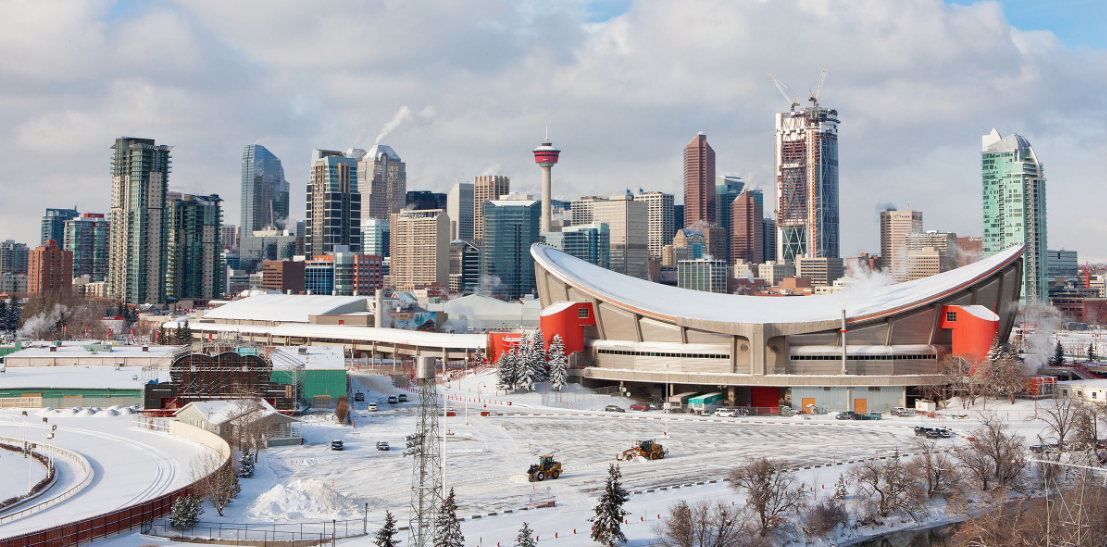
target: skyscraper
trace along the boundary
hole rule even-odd
[[[455,240],[450,243],[450,290],[464,294],[471,294],[475,292],[479,284],[480,272],[480,252],[478,248],[466,240]]]
[[[45,246],[47,240],[56,240],[60,245],[64,238],[64,230],[65,222],[78,217],[80,213],[75,209],[61,209],[47,208],[41,222],[41,245]]]
[[[447,194],[422,190],[420,191],[410,191],[406,192],[405,197],[404,207],[410,209],[416,210],[447,209],[448,203]]]
[[[759,264],[765,261],[763,250],[764,239],[763,234],[764,223],[762,207],[752,192],[744,192],[731,202],[731,225],[730,250],[731,264],[736,260],[743,260],[751,264]]]
[[[481,284],[490,294],[506,300],[518,299],[524,294],[534,293],[536,286],[533,258],[530,253],[530,246],[539,241],[539,229],[541,218],[541,205],[539,201],[523,199],[485,201],[483,210],[485,231],[481,255]]]
[[[0,243],[0,274],[8,273],[17,274],[26,274],[28,269],[29,248],[24,244],[16,242],[12,240],[6,240]]]
[[[776,242],[777,228],[775,219],[763,218],[763,225],[762,233],[763,241],[763,257],[765,261],[777,261],[777,247]]]
[[[362,250],[364,254],[386,257],[390,256],[390,220],[386,219],[362,219],[361,223],[362,243]]]
[[[359,190],[362,195],[361,219],[389,219],[404,208],[407,189],[406,180],[406,165],[390,146],[377,144],[367,152],[359,149],[350,149],[346,155],[357,160],[357,174],[360,186]]]
[[[1025,244],[1022,297],[1027,301],[1041,301],[1047,299],[1047,249],[1046,182],[1044,170],[1028,140],[1016,133],[1004,138],[994,128],[991,133],[982,137],[983,220],[984,228],[983,252],[985,256],[990,256],[1013,244]]]
[[[567,226],[560,232],[549,232],[541,234],[545,243],[575,257],[604,268],[610,268],[610,236],[608,224],[600,223],[594,223],[581,225]]]
[[[88,275],[91,282],[102,282],[107,278],[109,247],[109,223],[105,218],[105,214],[85,213],[79,217],[65,222],[64,231],[63,249],[72,253],[73,277]]]
[[[255,230],[273,229],[282,230],[286,227],[289,213],[289,202],[290,186],[285,177],[281,161],[262,145],[245,145],[242,158],[241,187],[241,235],[243,239],[251,237]]]
[[[165,283],[167,296],[179,299],[191,298],[200,299],[210,299],[222,297],[224,292],[221,258],[222,199],[217,195],[206,196],[183,194],[181,199],[170,203],[167,216],[167,261]]]
[[[716,257],[725,259],[732,265],[734,258],[730,254],[733,238],[731,216],[731,205],[744,189],[745,184],[741,177],[730,175],[721,175],[716,178],[715,191],[715,224],[726,231],[728,244],[727,253],[724,257]]]
[[[474,183],[460,182],[452,187],[447,195],[447,213],[451,221],[451,240],[473,241],[474,237]]]
[[[122,137],[115,141],[112,168],[113,181],[110,214],[109,264],[107,280],[109,296],[129,304],[161,303],[165,301],[166,239],[166,194],[171,163],[170,146],[156,145],[153,139]]]
[[[67,294],[71,291],[72,283],[72,253],[65,251],[59,246],[57,241],[51,239],[41,246],[30,252],[28,263],[28,293],[32,295],[53,294]]]
[[[642,279],[649,279],[648,212],[648,204],[638,201],[629,195],[615,195],[606,200],[593,201],[593,222],[607,224],[609,229],[610,253],[610,270]]]
[[[328,254],[334,251],[334,245],[344,245],[349,247],[350,252],[361,253],[361,227],[362,197],[358,190],[359,163],[357,159],[345,156],[339,151],[314,150],[310,175],[307,187],[306,214],[305,254],[309,256]]]
[[[885,268],[889,270],[894,280],[898,282],[908,281],[908,271],[906,241],[907,234],[923,232],[923,212],[909,210],[901,211],[890,209],[880,212],[880,226],[881,260]]]
[[[444,288],[449,286],[449,266],[450,254],[449,219],[444,210],[403,210],[392,216],[390,241],[391,245],[390,274],[392,285],[399,287],[407,285],[423,285],[435,283]]]
[[[706,135],[701,132],[684,148],[684,223],[682,227],[687,227],[699,221],[716,223],[715,194],[715,153],[707,142]]]
[[[510,193],[510,179],[506,176],[483,175],[475,177],[473,187],[473,216],[474,228],[473,237],[479,248],[483,247],[485,217],[483,213],[485,201],[499,200],[501,196]]]
[[[814,105],[797,111],[776,114],[775,161],[777,200],[777,260],[795,260],[799,257],[840,257],[839,226],[838,121],[837,110],[820,107],[815,100]]]
[[[648,245],[651,258],[660,259],[665,245],[670,244],[676,229],[673,216],[674,206],[674,195],[655,191],[651,192],[640,192],[634,196],[635,201],[640,201],[646,203],[648,208]]]

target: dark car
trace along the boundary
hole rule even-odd
[[[389,451],[390,449],[389,443],[384,441],[378,441],[376,444],[376,449],[379,451]]]
[[[640,411],[648,411],[652,409],[650,404],[643,403],[635,403],[629,406],[631,410]]]
[[[387,400],[389,404],[397,404],[399,401],[397,397],[395,396],[389,396]]]
[[[625,412],[625,409],[622,408],[617,405],[607,405],[604,409],[604,411],[609,412]]]
[[[925,436],[927,431],[929,428],[922,426],[916,426],[915,425],[914,430],[916,436]]]
[[[356,402],[364,402],[365,398],[364,393],[360,392],[356,392],[354,398]]]
[[[336,451],[340,451],[344,450],[344,445],[343,441],[339,440],[333,440],[331,444],[331,450]]]
[[[406,394],[402,393],[398,395],[398,402],[403,403],[407,402],[408,399]]]
[[[858,414],[852,411],[845,411],[843,412],[839,412],[835,417],[836,419],[841,420],[852,420],[857,419]]]

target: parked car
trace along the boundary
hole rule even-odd
[[[398,395],[398,400],[400,403],[404,403],[408,400],[406,394],[402,393]]]
[[[344,450],[344,445],[343,441],[339,440],[332,440],[331,446],[331,450],[336,451],[340,451]]]
[[[613,405],[607,405],[604,409],[605,412],[625,412],[625,409],[617,405],[611,404]]]
[[[369,411],[377,411],[377,403],[375,402],[371,402],[369,403],[368,403],[367,407]]]
[[[651,410],[650,405],[646,403],[635,403],[630,405],[630,410],[641,411],[647,411]]]
[[[852,411],[845,411],[843,412],[839,412],[835,417],[836,419],[841,420],[851,420],[856,419],[857,414]]]
[[[398,396],[389,396],[387,400],[389,404],[397,404],[399,401],[397,397]]]
[[[928,429],[930,429],[930,428],[922,426],[916,426],[915,425],[914,430],[916,436],[925,436]]]
[[[914,410],[911,410],[904,407],[894,407],[891,411],[892,415],[900,417],[909,417],[914,416]]]
[[[736,410],[728,408],[720,408],[715,411],[714,415],[718,417],[738,417]]]
[[[389,451],[390,449],[388,442],[382,441],[378,441],[376,444],[376,449],[379,451]]]
[[[868,413],[859,415],[862,417],[856,419],[867,420],[882,420],[882,415],[878,412],[872,412]]]
[[[354,398],[356,403],[357,402],[363,402],[365,398],[364,393],[360,392],[356,392]]]

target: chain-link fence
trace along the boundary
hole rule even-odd
[[[363,536],[368,534],[368,522],[365,518],[353,520],[339,520],[298,523],[235,523],[199,522],[194,526],[186,528],[177,528],[170,525],[167,519],[159,519],[143,524],[142,534],[174,539],[197,540],[206,542],[235,545],[246,543],[253,546],[270,544],[277,545],[295,542],[299,545],[315,545],[331,543],[338,539]]]

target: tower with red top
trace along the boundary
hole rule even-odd
[[[536,162],[542,169],[542,196],[541,213],[540,232],[551,232],[551,176],[552,166],[558,162],[560,151],[549,142],[547,127],[546,137],[543,143],[533,150]]]

